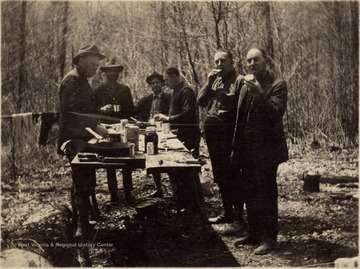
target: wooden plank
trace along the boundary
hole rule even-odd
[[[135,158],[125,157],[114,157],[114,162],[110,162],[108,163],[97,161],[93,161],[81,162],[78,157],[78,155],[77,154],[71,163],[73,165],[86,168],[96,168],[94,169],[103,168],[113,168],[120,169],[125,167],[128,168],[134,169],[141,168],[145,168],[145,157],[143,153],[141,152],[137,152],[135,156]]]
[[[187,170],[191,169],[200,170],[201,166],[192,156],[189,151],[168,151],[167,153],[164,151],[159,151],[159,154],[153,155],[146,155],[145,160],[145,164],[148,174],[155,173],[163,173],[170,172],[174,170],[183,170],[181,169]]]
[[[358,182],[358,176],[344,176],[334,175],[328,174],[330,175],[321,175],[319,182],[321,183],[336,184],[341,183]]]

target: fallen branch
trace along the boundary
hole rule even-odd
[[[324,183],[333,184],[343,183],[358,182],[358,176],[346,176],[328,175],[321,175],[320,179],[320,183]]]

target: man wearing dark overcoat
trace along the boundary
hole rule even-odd
[[[60,116],[59,145],[58,149],[59,153],[63,153],[60,149],[61,145],[68,140],[72,140],[76,139],[84,141],[88,141],[92,136],[87,134],[85,130],[78,130],[80,126],[77,126],[76,118],[71,112],[88,114],[97,113],[97,109],[93,92],[87,79],[95,75],[98,69],[100,60],[106,57],[99,52],[97,45],[89,45],[80,49],[78,53],[73,60],[75,68],[66,74],[61,83],[59,91],[60,103]],[[79,208],[80,222],[78,229],[77,234],[83,236],[90,227],[88,220],[90,202],[89,198],[94,192],[96,184],[95,169],[80,169],[76,167],[72,167],[72,174],[74,193]],[[75,157],[76,151],[66,154],[70,162]]]
[[[231,160],[234,166],[242,170],[239,180],[239,197],[245,198],[249,227],[249,235],[235,241],[236,248],[246,244],[260,244],[253,252],[260,255],[270,252],[276,245],[278,231],[277,186],[276,180],[278,165],[288,159],[288,152],[284,133],[282,120],[287,104],[287,85],[285,81],[274,76],[267,68],[267,56],[265,50],[254,48],[247,53],[246,60],[246,66],[250,74],[245,76],[239,76],[234,86],[240,90],[237,111],[236,125],[232,148]]]

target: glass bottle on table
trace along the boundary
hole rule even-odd
[[[152,142],[154,146],[154,154],[158,154],[158,136],[156,132],[156,127],[154,126],[150,126],[146,128],[145,135],[145,153],[147,153],[147,144],[150,142]]]

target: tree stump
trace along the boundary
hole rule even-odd
[[[309,173],[305,175],[304,176],[303,178],[304,182],[303,189],[307,191],[315,192],[319,192],[320,191],[319,187],[320,177],[322,176],[314,173]]]

